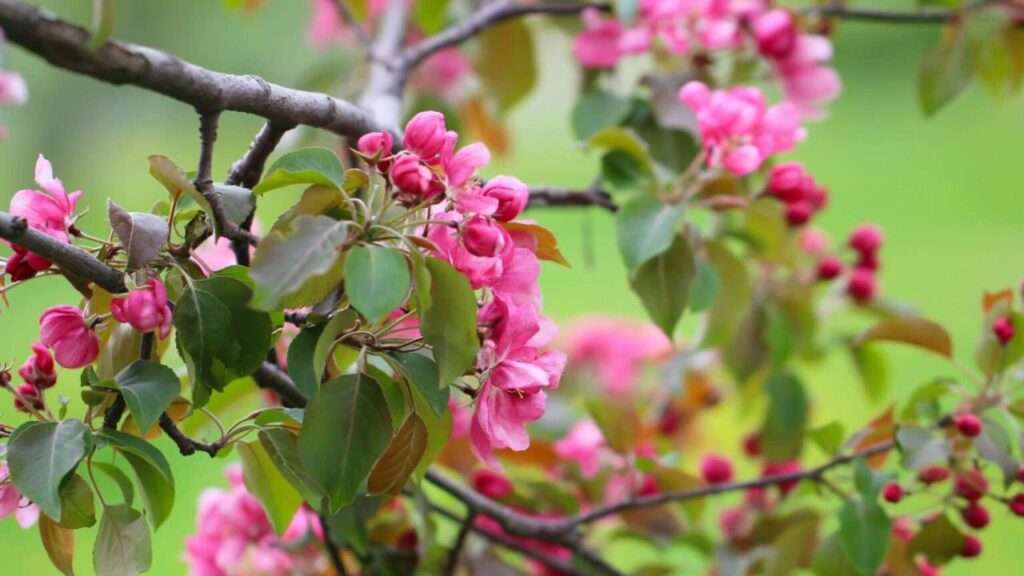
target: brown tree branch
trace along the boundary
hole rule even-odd
[[[216,228],[222,236],[229,238],[234,243],[245,243],[251,245],[258,244],[259,239],[246,229],[233,222],[227,216],[220,195],[215,191],[212,178],[212,165],[213,153],[217,137],[220,111],[204,112],[200,114],[200,156],[194,185],[199,192],[209,203],[215,220]]]
[[[548,207],[577,207],[596,206],[612,212],[617,212],[619,208],[608,192],[596,187],[588,190],[574,190],[551,187],[531,187],[527,208]]]
[[[215,457],[223,446],[222,442],[216,442],[209,444],[198,441],[190,438],[181,431],[166,412],[159,417],[159,426],[175,444],[178,448],[180,453],[185,456],[191,455],[197,452],[206,452],[211,458]]]
[[[461,520],[461,525],[451,549],[450,549],[447,561],[443,572],[443,576],[455,576],[457,569],[460,555],[468,536],[474,525],[476,518],[476,514],[470,510],[465,519]]]
[[[396,73],[395,64],[404,39],[408,24],[411,2],[395,1],[389,3],[387,8],[379,19],[378,32],[370,49],[371,59],[370,71],[366,86],[359,104],[369,112],[371,117],[385,129],[396,133],[400,132],[404,86],[404,79]]]
[[[19,0],[0,0],[0,25],[8,40],[36,54],[55,66],[117,85],[134,85],[189,104],[201,111],[235,111],[257,115],[281,125],[306,125],[325,129],[344,136],[357,137],[380,128],[369,113],[354,104],[324,94],[292,89],[271,83],[257,76],[224,74],[201,67],[159,50],[134,44],[111,41],[95,50],[90,47],[91,34],[88,30],[61,20],[49,12]]]
[[[264,362],[261,366],[252,376],[259,387],[275,392],[286,406],[293,407],[306,407],[307,399],[298,389],[287,373],[277,366],[269,362]]]
[[[240,160],[233,164],[225,183],[229,185],[240,186],[251,190],[260,180],[267,160],[276,148],[285,133],[295,126],[289,125],[283,125],[268,121],[255,136],[247,152]]]
[[[25,219],[0,211],[0,237],[20,246],[47,259],[66,272],[90,280],[112,294],[126,291],[123,273],[113,269],[80,248],[53,238],[30,227]]]

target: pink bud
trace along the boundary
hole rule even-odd
[[[954,424],[960,432],[962,434],[967,437],[972,438],[979,436],[983,429],[982,421],[975,414],[968,412],[957,414],[954,418]]]
[[[516,178],[509,176],[496,176],[488,181],[481,191],[483,195],[497,200],[498,205],[493,215],[496,219],[507,222],[513,220],[525,209],[529,196],[529,191],[526,185]]]
[[[790,203],[804,199],[805,182],[811,177],[802,165],[796,162],[786,162],[774,166],[769,173],[767,186],[770,193],[783,202]]]
[[[95,334],[90,330],[80,309],[67,305],[58,305],[45,310],[40,319],[40,339],[43,344],[53,349],[56,362],[62,366],[71,369],[84,367],[95,360],[99,352],[99,343]]]
[[[490,162],[490,153],[487,147],[482,143],[474,143],[462,148],[453,154],[444,158],[443,164],[449,185],[456,188],[462,186],[472,178],[477,170]]]
[[[882,493],[885,500],[891,503],[897,503],[901,501],[904,495],[904,490],[898,483],[891,483],[884,486]]]
[[[25,382],[34,386],[39,389],[44,389],[52,387],[57,382],[57,376],[54,365],[54,361],[48,349],[42,344],[37,342],[32,345],[33,354],[23,363],[18,372]]]
[[[1010,317],[1005,316],[996,319],[993,323],[992,327],[992,331],[996,338],[1003,346],[1007,345],[1014,337],[1015,333],[1015,327]]]
[[[731,481],[733,477],[733,467],[731,461],[727,458],[718,454],[708,454],[702,459],[700,467],[702,477],[707,484],[718,484],[727,483]]]
[[[476,491],[492,499],[499,500],[511,495],[514,491],[514,487],[509,479],[501,473],[488,469],[482,469],[474,472],[472,479],[473,486]]]
[[[786,206],[785,215],[787,223],[790,227],[797,228],[807,223],[813,215],[814,210],[810,203],[803,201],[799,201]]]
[[[1011,499],[1008,505],[1009,508],[1013,514],[1019,517],[1024,517],[1024,493],[1018,493]]]
[[[833,256],[825,256],[818,262],[817,271],[817,277],[819,280],[826,281],[831,280],[839,276],[843,269],[842,262],[837,258]]]
[[[427,163],[432,164],[438,160],[445,145],[447,129],[443,113],[435,111],[422,111],[413,116],[406,125],[403,140],[405,148],[417,155]]]
[[[862,255],[871,254],[875,253],[881,246],[883,239],[883,233],[879,227],[871,224],[866,224],[858,227],[852,232],[849,238],[849,246],[858,252]]]
[[[773,9],[762,14],[753,21],[752,32],[757,43],[759,52],[767,57],[776,58],[781,58],[789,54],[795,47],[798,35],[795,19],[789,11],[782,9]]]
[[[433,173],[415,155],[403,153],[394,157],[390,170],[390,179],[395,186],[415,203],[428,197],[431,190],[431,184],[434,178]]]
[[[111,314],[117,321],[128,324],[141,332],[151,332],[159,329],[160,338],[166,338],[169,333],[173,319],[173,315],[168,303],[165,287],[159,279],[153,279],[145,287],[134,290],[125,298],[114,298],[111,303]]]
[[[976,501],[980,499],[988,492],[989,486],[988,482],[984,475],[977,469],[970,469],[956,477],[954,487],[957,495],[969,501]]]
[[[14,401],[15,408],[19,411],[29,413],[30,409],[41,410],[44,406],[41,390],[30,384],[24,383],[19,386],[17,390],[20,397],[16,397]]]
[[[990,516],[988,511],[981,505],[976,502],[972,502],[965,508],[961,512],[961,516],[965,523],[970,527],[977,530],[985,528],[990,522]]]
[[[738,176],[743,176],[754,172],[762,163],[763,157],[760,151],[756,146],[749,144],[745,144],[727,152],[723,161],[723,166],[732,173]]]
[[[385,131],[368,133],[359,138],[357,145],[358,150],[368,158],[379,159],[390,155],[393,145],[393,140],[391,134]]]
[[[864,268],[855,268],[851,274],[847,284],[847,294],[854,300],[859,303],[865,303],[870,301],[874,298],[876,290],[876,284],[874,272],[872,270]]]
[[[706,106],[711,99],[711,93],[708,87],[704,83],[697,81],[690,81],[681,87],[679,94],[680,101],[686,104],[695,112]]]
[[[28,98],[28,92],[26,84],[22,76],[16,73],[0,70],[0,105],[20,105],[25,103]]]
[[[475,216],[469,220],[462,230],[462,236],[463,244],[471,255],[481,257],[495,257],[508,245],[508,235],[504,230],[483,216]]]
[[[982,551],[982,543],[978,538],[972,535],[965,536],[963,544],[959,553],[961,557],[968,558],[974,558],[980,555]]]

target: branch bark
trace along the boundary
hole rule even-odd
[[[188,437],[178,428],[173,420],[169,417],[166,412],[159,417],[159,426],[175,444],[178,448],[180,453],[185,456],[192,455],[198,451],[207,453],[211,458],[216,456],[219,451],[223,446],[218,442],[207,444]]]
[[[619,208],[608,192],[596,187],[588,190],[574,190],[551,187],[531,187],[527,208],[546,207],[577,207],[596,206],[612,212],[617,212]]]
[[[400,133],[404,86],[404,78],[397,74],[394,65],[404,40],[407,28],[411,2],[395,1],[390,3],[380,19],[378,33],[370,49],[371,59],[370,72],[366,87],[360,100],[361,106],[369,111],[371,117],[385,129],[395,133]]]
[[[896,24],[941,24],[955,20],[970,12],[987,7],[1004,3],[1003,0],[979,0],[962,8],[953,10],[922,10],[896,11],[880,9],[860,8],[853,8],[837,2],[809,8],[804,11],[804,15],[816,15],[846,20]]]
[[[271,83],[258,76],[225,74],[204,68],[162,51],[134,44],[112,41],[95,50],[90,47],[91,35],[89,31],[60,19],[47,11],[18,0],[0,0],[0,26],[10,41],[41,57],[55,66],[117,85],[132,85],[158,93],[191,105],[201,111],[229,110],[257,115],[281,125],[308,125],[355,138],[380,128],[371,115],[355,104],[324,94],[292,89]]]

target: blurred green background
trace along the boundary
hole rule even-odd
[[[835,57],[846,87],[827,120],[810,126],[810,140],[795,153],[832,192],[832,203],[819,224],[839,240],[858,222],[874,221],[886,229],[882,286],[886,294],[915,304],[923,313],[944,323],[954,335],[959,359],[968,364],[980,319],[980,293],[1018,284],[1024,268],[1019,234],[1024,218],[1019,172],[1024,161],[1024,118],[1021,99],[997,101],[976,87],[933,119],[924,118],[915,103],[915,79],[920,55],[937,39],[938,29],[843,23],[839,31]],[[0,144],[0,205],[5,205],[16,190],[32,186],[34,156],[43,152],[70,190],[84,189],[84,230],[102,231],[107,196],[130,210],[147,210],[166,193],[147,173],[146,155],[160,152],[191,168],[197,159],[196,116],[187,106],[132,88],[118,88],[52,69],[34,57],[8,45],[4,55],[6,66],[24,74],[32,94],[26,107],[0,109],[0,122],[9,125],[12,136]],[[232,73],[253,73],[290,86],[307,76],[319,55],[310,50],[305,39],[309,1],[271,0],[256,14],[227,12],[218,0],[120,2],[115,37],[164,49],[207,67]],[[597,162],[574,145],[568,121],[578,75],[571,62],[567,37],[550,28],[542,37],[540,89],[510,116],[514,144],[510,156],[492,164],[488,174],[507,172],[533,184],[583,186],[591,180]],[[545,211],[529,214],[555,230],[573,269],[546,266],[542,277],[546,311],[560,322],[593,312],[639,316],[643,310],[629,291],[615,244],[612,219],[603,211]],[[172,517],[155,536],[153,575],[183,574],[182,541],[193,528],[197,497],[204,487],[223,484],[224,461],[178,457],[172,445],[159,439],[175,470],[178,497]],[[20,364],[37,335],[37,316],[45,306],[76,300],[74,292],[48,277],[10,292],[10,307],[0,311],[0,362]],[[815,394],[814,422],[844,421],[849,431],[886,405],[869,405],[846,358],[836,358],[808,375]],[[1024,523],[999,511],[983,538],[987,551],[977,562],[955,562],[944,574],[1021,574],[1012,546],[1024,537]],[[35,530],[22,531],[10,519],[0,524],[1,574],[51,574]],[[937,375],[953,375],[947,366],[912,350],[890,349],[894,398],[902,398],[914,386]],[[222,175],[243,152],[261,120],[230,113],[223,118],[215,158],[215,174]],[[737,412],[724,409],[705,433],[709,442],[733,447],[739,431],[754,427],[749,418],[736,427]],[[91,2],[67,0],[40,3],[71,20],[87,24]],[[82,531],[75,563],[80,573],[90,573],[90,532]],[[77,375],[64,373],[57,391],[77,397]],[[270,211],[279,210],[298,194],[285,191],[268,200]],[[0,419],[9,424],[20,419],[5,399],[0,406]]]

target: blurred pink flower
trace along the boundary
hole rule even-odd
[[[13,514],[20,527],[26,529],[32,527],[38,519],[40,512],[37,506],[21,495],[10,479],[9,469],[6,462],[0,462],[0,518],[4,518]]]
[[[557,455],[564,460],[576,462],[585,478],[593,478],[600,469],[602,457],[602,450],[606,444],[603,434],[594,422],[590,420],[584,420],[574,424],[565,437],[557,441],[554,446]]]
[[[13,72],[0,70],[0,105],[22,105],[28,100],[28,92],[26,83],[20,74]]]
[[[636,383],[641,371],[648,363],[661,358],[671,352],[672,346],[667,337],[655,326],[624,319],[597,316],[578,320],[570,330],[567,349],[570,365],[589,365],[596,368],[598,377],[607,393],[618,395],[628,393]]]

